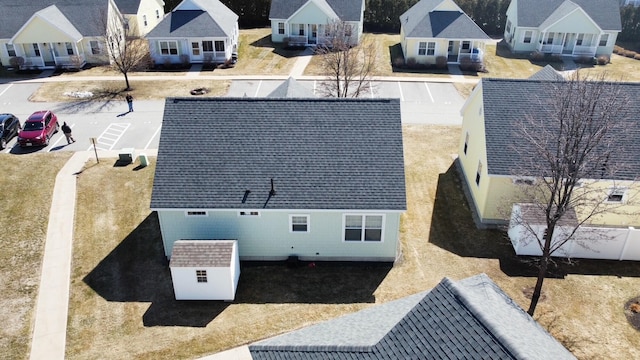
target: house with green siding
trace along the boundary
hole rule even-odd
[[[406,210],[405,184],[400,106],[399,99],[244,98],[168,98],[166,102],[151,202],[151,209],[157,211],[166,255],[169,259],[179,241],[201,241],[231,240],[237,243],[237,260],[284,260],[294,255],[302,260],[376,261],[393,262],[399,253],[399,231],[401,214]]]

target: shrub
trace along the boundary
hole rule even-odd
[[[403,68],[405,66],[405,62],[403,58],[401,57],[396,57],[393,61],[393,67],[399,68]]]
[[[577,63],[593,65],[594,61],[594,58],[589,56],[581,56],[573,60]]]
[[[182,66],[186,68],[187,67],[190,65],[190,60],[188,55],[186,54],[181,54],[179,58],[182,65]]]
[[[16,56],[10,58],[9,62],[11,66],[18,69],[23,66],[25,61],[23,57]]]
[[[613,52],[615,54],[620,54],[624,52],[625,50],[625,49],[617,45],[614,45]]]
[[[562,62],[562,55],[560,54],[549,54],[548,57],[549,61],[552,62]]]
[[[639,60],[640,60],[640,54],[636,54],[634,57],[634,59]]]
[[[436,57],[436,67],[440,69],[443,69],[447,67],[447,57],[445,56],[440,56]]]
[[[163,67],[167,69],[171,68],[172,64],[170,57],[164,57],[163,60]]]
[[[610,57],[607,55],[601,55],[597,57],[596,62],[599,65],[605,65],[609,63],[610,61]]]
[[[417,62],[416,58],[412,57],[411,57],[406,60],[406,65],[410,68],[416,68],[417,66]]]
[[[541,61],[543,60],[545,56],[544,53],[543,53],[539,51],[535,51],[531,53],[530,52],[529,59],[532,61]]]
[[[486,70],[483,62],[474,61],[470,58],[465,57],[460,60],[460,64],[459,65],[461,70],[467,71],[482,72],[486,72]]]
[[[70,57],[70,65],[72,69],[76,70],[80,70],[81,66],[82,68],[83,62],[84,60],[78,55],[73,55],[71,56]]]
[[[636,56],[634,55],[638,54],[634,51],[629,50],[625,50],[623,53],[624,56],[632,58]]]
[[[213,56],[210,54],[205,54],[203,58],[203,66],[204,66],[208,68],[212,66],[213,62]]]

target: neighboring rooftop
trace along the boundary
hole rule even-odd
[[[557,81],[563,81],[566,79],[550,65],[547,65],[540,70],[532,75],[527,79],[532,80],[536,80]]]
[[[459,7],[457,11],[445,11],[437,10],[437,7],[448,0],[421,0],[400,16],[400,22],[404,29],[405,38],[433,38],[456,39],[473,39],[490,40],[489,36],[470,18]]]
[[[168,98],[165,104],[151,204],[151,208],[210,209],[304,209],[375,210],[404,211],[406,207],[403,151],[400,105],[399,99],[335,99],[323,98],[301,99],[235,98]],[[274,193],[270,195],[272,179]]]
[[[304,5],[309,2],[316,2],[320,8],[330,7],[342,21],[362,21],[364,4],[364,0],[272,0],[270,8],[269,19],[287,19],[297,11]]]
[[[232,37],[238,18],[236,14],[218,0],[192,0],[188,3],[182,3],[171,12],[166,15],[160,23],[145,36],[148,38],[177,37]]]
[[[555,19],[560,19],[576,9],[576,5],[583,9],[586,14],[603,30],[618,31],[622,30],[619,0],[517,0],[517,25],[521,27],[539,27],[552,16]]]
[[[257,360],[286,359],[310,360],[335,358],[344,359],[508,359],[576,359],[573,355],[560,344],[511,299],[485,274],[454,282],[446,278],[432,290],[366,309],[359,312],[258,342],[249,346],[252,357]]]
[[[293,78],[289,76],[289,78],[270,93],[265,97],[270,98],[315,98],[316,96],[313,91],[302,85]]]

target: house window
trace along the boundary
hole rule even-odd
[[[213,52],[213,41],[202,41],[202,44],[203,52]]]
[[[512,25],[510,20],[507,20],[506,29],[506,33],[509,34],[510,34],[511,30],[511,27]]]
[[[205,211],[186,211],[186,216],[208,216],[207,212]]]
[[[615,188],[610,191],[610,192],[607,198],[607,202],[614,202],[619,203],[623,202],[624,197],[626,189],[622,188]]]
[[[523,44],[524,43],[528,44],[531,43],[533,32],[532,30],[528,30],[524,32]]]
[[[39,57],[40,55],[40,51],[37,43],[33,43],[32,45],[34,52],[35,56]]]
[[[191,43],[192,49],[192,54],[195,56],[199,56],[200,54],[200,50],[199,43],[197,42],[193,42]]]
[[[554,40],[554,34],[555,33],[551,32],[547,34],[547,37],[544,43],[545,44],[553,44]]]
[[[600,38],[599,45],[600,46],[607,46],[608,41],[609,37],[609,34],[602,34]]]
[[[419,42],[418,55],[426,55],[427,43],[425,42]]]
[[[382,242],[383,215],[345,215],[344,220],[344,241],[375,242]]]
[[[8,55],[8,56],[13,57],[17,56],[16,55],[15,49],[13,44],[7,44],[9,43],[5,44]]]
[[[257,211],[240,211],[239,214],[239,216],[258,216],[261,214]]]
[[[156,17],[156,19],[159,19],[160,17],[160,12],[157,8],[155,11]]]
[[[346,37],[350,37],[352,34],[352,27],[350,25],[346,25],[345,23],[344,32],[344,33]]]
[[[470,48],[470,41],[463,41],[462,44],[462,49],[465,50],[469,50]]]
[[[224,41],[215,41],[214,46],[215,44],[215,51],[218,52],[224,52],[225,50],[225,45]]]
[[[124,30],[129,30],[129,19],[126,19],[126,17],[123,21],[124,25]]]
[[[584,38],[584,34],[580,33],[581,34],[578,34],[576,41],[576,45],[578,46],[582,46]]]
[[[72,45],[72,43],[68,42],[65,43],[67,55],[73,55],[74,53]]]
[[[196,270],[196,275],[198,284],[199,283],[206,283],[208,282],[207,277],[207,271],[205,270]]]
[[[178,53],[177,46],[177,42],[175,41],[159,41],[159,45],[161,52],[162,55],[177,55]]]
[[[99,54],[101,53],[101,49],[100,44],[97,40],[91,40],[90,43],[91,53],[94,55]]]
[[[289,216],[290,224],[290,232],[309,232],[309,215],[291,215]]]
[[[435,55],[435,49],[436,43],[434,42],[428,42],[427,45],[427,54],[425,55],[431,56]]]
[[[479,161],[478,165],[476,177],[475,181],[478,186],[481,178],[482,167],[482,163],[480,162]]]
[[[304,36],[305,32],[304,31],[304,24],[299,24],[299,36]]]
[[[143,15],[143,25],[146,27],[148,23],[147,20],[147,16],[145,15]]]
[[[464,146],[463,151],[464,154],[467,154],[469,138],[469,134],[467,131],[465,138]]]
[[[285,24],[281,22],[279,22],[278,25],[278,34],[285,34]]]

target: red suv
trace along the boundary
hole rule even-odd
[[[60,130],[56,115],[47,110],[35,112],[26,120],[18,136],[18,142],[21,147],[38,146],[47,146],[51,137]]]

